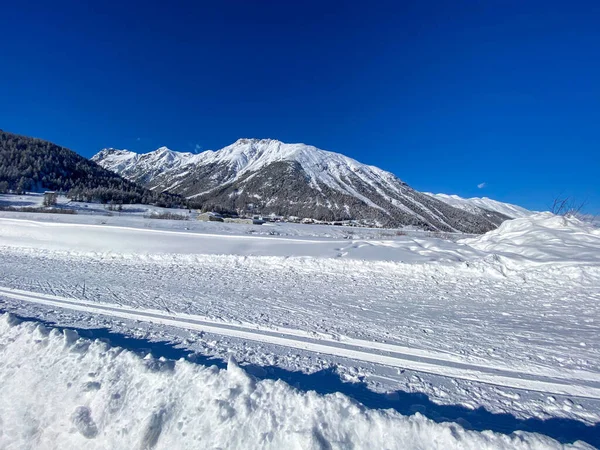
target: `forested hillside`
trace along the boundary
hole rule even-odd
[[[154,192],[125,179],[68,149],[43,140],[0,131],[0,193],[10,191],[18,193],[30,191],[55,190],[65,192],[72,200],[124,203],[150,203],[162,206],[176,206],[182,203],[181,197],[165,193]]]

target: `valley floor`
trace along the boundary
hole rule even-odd
[[[186,358],[167,373],[143,372],[140,361],[126,363],[140,371],[127,375],[165,384],[168,377],[193,391],[188,377],[240,391],[226,400],[208,391],[199,394],[204,402],[226,402],[209,414],[221,414],[212,446],[247,448],[239,435],[226,437],[225,430],[251,418],[259,408],[281,408],[284,396],[296,399],[287,407],[297,415],[306,407],[312,425],[293,427],[274,409],[271,428],[260,421],[262,447],[293,443],[301,448],[363,448],[398,425],[406,434],[384,444],[391,448],[416,447],[515,447],[522,444],[542,448],[568,443],[600,445],[600,233],[576,221],[542,215],[517,220],[486,236],[454,242],[425,236],[395,236],[389,240],[309,236],[261,236],[155,230],[112,224],[71,223],[83,220],[60,217],[58,222],[39,217],[3,213],[0,222],[0,309],[7,312],[0,327],[0,355],[6,363],[0,378],[4,387],[9,374],[31,384],[42,383],[25,365],[17,367],[19,358],[56,358],[56,366],[43,365],[44,379],[65,382],[58,360],[71,360],[72,332],[36,337],[36,321],[52,327],[75,329],[84,338],[104,338],[114,345],[168,359]],[[141,401],[132,399],[116,413],[105,403],[112,374],[99,369],[105,378],[98,389],[69,393],[71,404],[49,407],[29,399],[18,417],[10,416],[11,392],[0,400],[0,429],[11,420],[21,420],[36,411],[65,432],[40,426],[31,434],[40,441],[75,446],[87,438],[100,447],[110,443],[124,410]],[[192,424],[208,427],[217,418],[180,418],[193,415],[184,393],[172,386],[154,394],[163,402],[135,415],[140,421],[130,423],[132,446],[145,442],[147,448],[192,447],[189,434],[176,434]],[[13,424],[10,432],[0,432],[0,447],[36,448]],[[83,373],[85,364],[100,365],[107,353],[93,345],[79,356]],[[240,414],[240,397],[259,393],[263,401],[253,413]],[[365,429],[364,440],[352,434],[350,423]],[[156,439],[146,434],[154,421],[161,424]],[[350,402],[340,392],[364,405],[349,414]],[[232,357],[227,374],[203,368],[214,364],[223,369]],[[285,388],[268,380],[282,380],[299,390]],[[35,321],[19,324],[15,316]],[[515,436],[517,430],[538,433]],[[271,392],[284,389],[278,399]]]

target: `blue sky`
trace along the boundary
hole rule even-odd
[[[164,145],[176,150],[218,149],[242,137],[276,138],[286,142],[303,142],[341,153],[393,172],[418,190],[488,197],[542,210],[560,193],[588,203],[588,212],[600,212],[600,1],[453,1],[259,1],[206,2],[55,2],[3,2],[0,47],[0,129],[52,140],[89,157],[105,146],[146,152]]]

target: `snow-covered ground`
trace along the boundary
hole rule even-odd
[[[45,328],[4,315],[0,322],[0,378],[5,394],[0,397],[0,448],[78,448],[84,443],[92,448],[251,448],[522,448],[547,448],[577,442],[600,446],[600,230],[578,220],[539,214],[511,221],[484,236],[448,240],[421,234],[381,236],[382,230],[348,229],[284,224],[270,227],[278,233],[248,233],[256,226],[157,220],[137,216],[54,215],[5,212],[0,215],[0,310],[47,323]],[[51,324],[75,329],[88,338],[109,338],[111,345],[77,339],[73,332],[46,331]],[[148,352],[168,360],[141,359]],[[232,355],[239,363],[225,370]]]
[[[57,208],[76,211],[76,215],[63,216],[58,214],[19,212],[4,212],[0,210],[0,217],[53,222],[116,226],[162,230],[181,231],[206,234],[249,235],[256,235],[309,238],[365,239],[384,240],[394,239],[398,236],[409,235],[419,237],[442,236],[448,239],[456,240],[466,236],[462,233],[432,232],[425,231],[409,226],[399,229],[390,229],[312,224],[302,224],[283,222],[266,223],[262,225],[198,221],[198,212],[194,210],[167,208],[140,204],[122,205],[122,211],[110,211],[108,206],[97,203],[74,202],[63,196],[59,196]],[[42,207],[43,194],[30,193],[26,195],[0,194],[0,206],[10,206],[19,208]],[[189,220],[159,220],[151,217],[162,213],[178,214],[185,217]]]
[[[409,418],[391,410],[383,411],[365,408],[341,394],[320,395],[314,392],[302,392],[280,381],[266,380],[258,381],[240,368],[232,358],[225,370],[193,364],[184,360],[170,361],[150,357],[142,358],[128,351],[80,338],[77,333],[69,330],[62,332],[31,323],[24,323],[6,314],[0,317],[0,356],[3,362],[0,377],[3,389],[0,405],[0,447],[5,448],[34,449],[86,449],[213,448],[242,449],[254,448],[275,449],[341,448],[536,449],[562,447],[558,442],[542,435],[519,432],[509,436],[499,433],[470,431],[450,422],[438,424],[417,412]],[[579,442],[569,448],[586,448],[584,442]]]

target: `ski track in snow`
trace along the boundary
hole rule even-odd
[[[525,373],[505,370],[487,366],[480,366],[453,361],[444,355],[386,344],[375,343],[353,339],[340,342],[329,339],[314,339],[303,333],[290,330],[271,331],[212,321],[207,318],[181,314],[165,314],[159,311],[143,310],[66,298],[0,287],[0,296],[56,307],[65,308],[92,314],[102,314],[116,317],[149,322],[272,344],[400,368],[507,387],[539,391],[547,393],[600,399],[600,377],[587,374],[590,380],[579,380],[569,377]],[[376,349],[386,351],[376,353]]]
[[[3,313],[0,317],[0,358],[3,363],[0,379],[4,394],[0,397],[0,448],[15,449],[174,449],[222,448],[233,449],[391,449],[511,449],[590,449],[589,443],[597,443],[593,427],[577,427],[565,430],[559,421],[550,426],[540,421],[537,426],[549,433],[551,437],[530,430],[507,433],[503,429],[514,430],[509,423],[495,424],[496,432],[480,425],[472,430],[464,419],[459,424],[444,420],[434,421],[417,412],[405,416],[395,411],[365,408],[340,393],[321,395],[313,391],[303,392],[277,380],[257,380],[249,375],[230,357],[226,370],[194,364],[182,359],[175,361],[145,357],[101,342],[81,338],[72,330],[51,329],[33,322],[22,322],[14,316]]]

